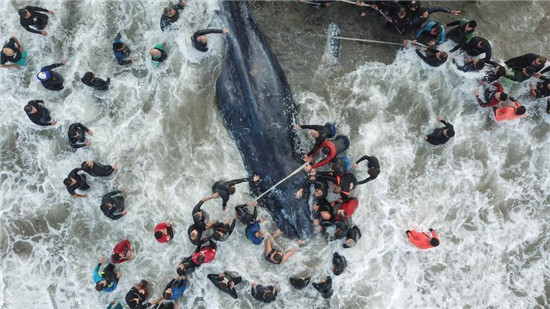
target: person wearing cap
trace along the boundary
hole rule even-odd
[[[339,254],[338,252],[334,252],[333,254],[332,265],[333,265],[332,270],[333,274],[337,276],[341,275],[347,267],[347,260],[344,256]]]
[[[44,106],[44,101],[40,100],[30,100],[24,108],[24,110],[31,121],[36,124],[42,126],[52,126],[58,123],[56,122],[58,121],[51,119],[49,110]]]
[[[42,67],[41,71],[37,74],[37,78],[39,79],[41,83],[46,89],[54,91],[59,91],[64,89],[63,81],[64,81],[62,76],[56,72],[52,70],[60,66],[64,66],[68,61],[64,60],[62,62]]]
[[[97,78],[94,73],[90,72],[86,72],[88,73],[85,73],[81,80],[85,85],[93,88],[97,90],[103,90],[101,91],[108,90],[108,89],[110,82],[110,78],[107,78],[107,81],[104,80],[100,78]]]
[[[82,170],[89,174],[90,176],[97,177],[104,177],[109,176],[115,171],[119,168],[118,167],[117,165],[110,166],[112,165],[104,165],[98,162],[97,162],[91,160],[87,161],[82,161],[81,166]]]
[[[367,172],[369,175],[369,177],[363,180],[355,182],[357,186],[358,185],[364,184],[373,180],[377,178],[380,172],[380,168],[379,161],[377,158],[378,157],[365,155],[359,159],[352,165],[352,169],[356,169],[359,163],[360,163],[365,160],[368,162],[367,167],[368,168]]]
[[[75,192],[77,189],[82,190],[87,190],[90,188],[86,181],[86,175],[77,173],[82,170],[79,168],[74,168],[69,174],[63,181],[69,193],[74,197],[88,198],[88,194],[80,194]]]
[[[279,290],[280,290],[279,285],[271,286],[265,286],[254,283],[252,283],[251,286],[251,295],[257,300],[261,302],[268,303],[270,303],[276,300]]]
[[[15,36],[11,36],[9,40],[3,47],[0,54],[0,68],[18,68],[25,65],[27,56],[27,51],[24,50],[22,45],[19,40]],[[6,63],[10,62],[10,64]]]
[[[160,27],[162,31],[168,30],[172,30],[173,28],[172,24],[178,21],[180,14],[179,16],[181,9],[182,11],[186,5],[187,7],[187,2],[180,0],[179,4],[171,5],[167,6],[165,9],[160,21]]]
[[[131,245],[128,239],[125,239],[117,244],[114,248],[112,253],[111,254],[111,261],[113,264],[117,264],[129,261],[135,258],[135,257],[131,249]]]
[[[412,244],[421,249],[427,249],[437,247],[440,243],[437,233],[430,227],[431,237],[429,234],[425,233],[418,232],[414,230],[406,230],[406,234]]]
[[[120,190],[116,190],[108,193],[103,196],[101,203],[100,209],[106,217],[110,218],[113,220],[117,220],[127,214],[127,212],[124,208],[124,197],[120,195],[126,192],[122,189]]]
[[[101,291],[106,292],[111,292],[116,289],[118,283],[121,276],[121,271],[115,272],[115,267],[113,264],[109,264],[104,268],[102,272],[100,272],[100,268],[104,261],[103,257],[100,257],[97,265],[94,270],[93,275],[93,280],[96,285],[95,287],[96,291],[101,292]]]
[[[522,82],[530,78],[536,73],[536,69],[532,66],[530,65],[525,67],[519,71],[512,71],[512,74],[508,73],[504,76],[507,78],[514,81],[518,82]]]
[[[216,255],[217,249],[217,245],[211,240],[209,240],[208,244],[204,244],[198,245],[193,254],[191,255],[193,263],[198,266],[203,265],[201,264],[209,263],[214,260]]]
[[[356,225],[354,225],[347,231],[345,243],[343,245],[344,248],[350,248],[354,247],[357,243],[357,241],[362,237],[361,233],[359,229]]]
[[[503,86],[498,82],[493,83],[487,86],[484,92],[485,102],[480,99],[479,92],[477,89],[474,92],[476,99],[478,103],[481,107],[491,107],[495,106],[501,102],[508,100],[508,95],[504,91]]]
[[[29,32],[44,35],[42,36],[47,36],[48,33],[44,30],[48,22],[49,17],[46,15],[39,12],[44,12],[48,13],[53,16],[54,12],[43,8],[31,6],[26,6],[25,8],[17,10],[20,17],[20,24]]]
[[[455,135],[455,133],[453,125],[445,121],[444,121],[442,117],[438,117],[438,121],[444,124],[446,126],[442,128],[433,129],[435,130],[430,134],[424,137],[424,140],[434,145],[438,145],[445,144],[449,139]]]
[[[192,43],[195,48],[196,49],[202,52],[206,52],[208,51],[207,42],[207,34],[216,33],[220,33],[224,35],[228,33],[228,29],[223,28],[225,29],[208,29],[200,30],[194,33],[191,39],[192,39]]]
[[[155,45],[149,52],[151,56],[152,64],[156,67],[158,67],[163,61],[167,59],[166,45],[167,45],[165,41],[164,43],[160,43]]]
[[[91,141],[86,140],[86,133],[93,137],[93,131],[89,129],[80,123],[74,123],[70,125],[68,132],[68,137],[70,146],[75,149],[91,145]]]
[[[315,289],[320,293],[321,297],[325,298],[330,298],[333,294],[332,284],[332,280],[330,276],[326,276],[328,277],[321,279],[318,283],[314,283],[312,284]]]

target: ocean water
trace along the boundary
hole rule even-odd
[[[327,243],[315,235],[285,265],[270,265],[262,259],[263,247],[248,243],[241,223],[227,242],[221,244],[215,261],[202,267],[190,277],[190,285],[180,303],[183,308],[256,308],[263,306],[250,297],[249,283],[280,284],[281,293],[272,308],[549,308],[550,280],[549,260],[550,242],[549,115],[544,112],[545,102],[526,98],[527,82],[508,91],[525,103],[529,114],[518,122],[496,123],[488,110],[479,108],[472,94],[478,76],[457,72],[450,63],[436,69],[425,66],[411,50],[343,42],[339,67],[329,66],[324,56],[328,23],[337,22],[345,36],[394,41],[398,38],[384,28],[378,17],[360,20],[357,8],[341,3],[322,11],[295,3],[254,3],[255,18],[266,34],[292,86],[301,124],[334,121],[341,132],[351,137],[350,157],[356,159],[365,154],[378,156],[382,172],[376,180],[354,191],[361,204],[353,219],[364,235],[355,248],[343,249],[340,242]],[[175,273],[178,262],[194,250],[185,233],[191,222],[190,209],[209,193],[214,180],[245,177],[246,173],[238,152],[218,114],[214,94],[224,46],[222,36],[210,36],[206,55],[193,50],[189,38],[195,30],[219,25],[214,13],[219,3],[194,1],[183,11],[179,30],[163,34],[158,25],[164,1],[46,1],[39,4],[56,12],[47,28],[48,38],[26,32],[18,24],[19,1],[2,1],[0,31],[3,39],[16,34],[33,59],[21,70],[1,70],[0,139],[0,308],[104,308],[113,298],[122,301],[127,291],[141,279],[149,280],[151,297],[156,298]],[[465,17],[478,19],[480,33],[493,43],[495,59],[506,59],[529,52],[544,54],[548,50],[549,2],[491,2],[427,4],[463,8]],[[114,293],[96,293],[91,275],[100,255],[107,258],[116,242],[128,237],[138,257],[119,266],[123,276]],[[91,188],[87,199],[72,199],[61,183],[71,169],[88,159],[119,165],[119,170],[106,179],[88,177]],[[314,281],[330,272],[331,255],[336,250],[348,258],[348,271],[333,279],[334,297],[324,301],[312,287],[296,292],[287,281],[292,274],[311,274]],[[124,187],[128,215],[116,222],[104,217],[98,207],[103,193]],[[66,89],[58,94],[43,89],[34,76],[41,67],[67,58],[67,66],[56,69],[65,77]],[[236,301],[214,288],[205,275],[225,270],[238,271],[245,281],[236,287],[240,298]],[[58,123],[54,128],[40,128],[29,122],[22,108],[30,99],[43,99]],[[419,251],[408,242],[403,231],[433,227],[439,234],[442,244],[436,249]],[[118,66],[111,52],[111,39],[123,28],[125,40],[140,59],[132,66]],[[71,122],[81,122],[93,130],[92,146],[73,152],[67,144],[67,129]],[[421,139],[436,126],[439,114],[455,126],[456,136],[444,146],[433,147]],[[113,81],[107,94],[84,88],[79,79],[88,70]],[[169,244],[158,244],[152,235],[155,224],[166,220],[175,224],[175,239]],[[167,41],[169,59],[158,68],[152,66],[146,53],[155,43]],[[220,199],[204,204],[211,218],[230,219],[233,213],[221,211]],[[249,200],[247,184],[240,184],[229,206]],[[295,247],[295,240],[280,238],[275,242],[283,248]],[[276,228],[265,210],[263,228],[271,232]],[[434,15],[436,20],[449,21],[448,15]]]

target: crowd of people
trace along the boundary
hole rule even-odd
[[[481,71],[487,65],[494,66],[481,81],[486,87],[483,100],[476,89],[475,96],[480,107],[492,107],[497,121],[521,118],[526,114],[526,108],[515,99],[507,94],[500,80],[505,79],[520,83],[534,77],[541,80],[536,84],[530,83],[529,94],[535,98],[549,97],[547,110],[550,114],[550,77],[542,75],[550,71],[546,57],[534,54],[528,54],[510,59],[500,65],[492,60],[492,47],[487,39],[477,36],[478,22],[463,18],[445,25],[428,19],[433,13],[442,12],[458,16],[461,11],[442,8],[422,8],[419,1],[357,1],[357,5],[367,9],[361,15],[378,14],[384,17],[388,27],[394,29],[402,36],[404,45],[417,49],[416,53],[429,65],[438,66],[446,62],[450,53],[463,51],[468,56],[458,68],[464,72]],[[314,146],[304,157],[307,176],[295,195],[297,199],[312,199],[312,220],[316,230],[331,241],[341,240],[344,249],[353,248],[362,236],[358,226],[353,224],[353,216],[359,206],[359,200],[352,195],[357,186],[371,182],[380,174],[380,162],[375,156],[365,155],[354,162],[344,153],[350,148],[350,139],[344,135],[337,135],[337,128],[332,122],[321,125],[295,125],[295,131],[308,130]],[[144,308],[167,309],[178,308],[176,301],[183,296],[189,284],[189,279],[197,269],[215,259],[219,244],[230,238],[239,220],[245,227],[245,237],[255,246],[263,245],[263,255],[268,264],[284,264],[299,250],[296,246],[286,250],[276,247],[273,240],[283,233],[278,229],[271,233],[262,231],[258,208],[262,200],[244,202],[234,207],[234,220],[209,220],[209,215],[202,207],[208,201],[220,198],[225,212],[238,183],[261,181],[259,174],[251,177],[213,183],[211,196],[203,198],[190,212],[194,222],[187,229],[188,239],[196,247],[193,253],[183,258],[176,268],[176,275],[168,283],[159,297],[149,302],[148,282],[143,280],[131,288],[124,299],[130,308]],[[122,275],[118,265],[137,258],[128,239],[124,239],[114,247],[109,263],[104,267],[105,259],[101,256],[93,272],[93,281],[98,292],[110,292],[115,290]],[[117,165],[105,165],[93,160],[83,162],[69,173],[63,182],[72,197],[88,198],[85,192],[90,189],[86,177],[108,177],[118,170]],[[29,32],[47,36],[48,14],[54,17],[54,12],[38,7],[28,6],[18,11],[21,25]],[[1,68],[20,68],[26,64],[27,52],[17,37],[12,36],[1,50]],[[120,189],[104,194],[99,208],[108,219],[117,220],[129,214],[125,208],[124,190]],[[218,289],[236,299],[240,295],[235,287],[243,282],[239,274],[231,271],[223,271],[206,276]],[[64,90],[64,79],[55,69],[68,63],[62,62],[44,66],[36,76],[46,90],[59,91]],[[31,100],[23,109],[32,122],[41,126],[53,126],[57,124],[42,100]],[[188,3],[181,1],[165,8],[160,21],[160,30],[165,31],[178,30],[177,21]],[[93,136],[93,131],[80,123],[72,123],[68,130],[69,145],[75,149],[92,145],[87,136]],[[124,42],[122,33],[118,33],[112,43],[114,59],[120,65],[130,65],[138,58]],[[439,236],[430,228],[430,234],[411,230],[405,232],[412,244],[422,250],[439,246]],[[266,303],[275,301],[279,292],[279,284],[266,285],[251,283],[250,295],[259,301]],[[453,125],[439,117],[443,126],[423,138],[433,145],[445,144],[455,133]],[[227,29],[206,29],[195,32],[191,39],[193,46],[201,52],[208,52],[207,35],[213,33],[228,34]],[[175,236],[175,227],[169,222],[162,222],[156,225],[152,236],[160,243],[171,242]],[[99,91],[108,91],[111,80],[99,78],[92,72],[86,72],[81,79],[82,83]],[[323,298],[330,298],[333,294],[331,277],[323,274],[312,285]],[[153,66],[160,66],[168,57],[167,43],[158,43],[149,52]],[[333,252],[331,273],[336,276],[341,275],[347,267],[347,259],[338,252]],[[312,278],[297,275],[288,279],[298,291],[308,286]],[[447,40],[451,40],[457,44],[448,52],[438,50],[438,46]],[[358,165],[366,161],[366,177],[358,181]],[[333,1],[305,1],[311,5],[328,7]],[[114,300],[108,308],[118,309],[123,307]],[[297,246],[302,246],[306,241],[298,240]]]

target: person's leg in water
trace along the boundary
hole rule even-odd
[[[78,188],[82,190],[86,190],[90,189],[89,185],[87,184],[86,175],[82,174],[79,174],[79,175],[82,179],[82,183],[80,187]]]

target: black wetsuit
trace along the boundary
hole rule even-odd
[[[175,14],[171,17],[169,17],[164,14],[162,16],[160,22],[160,27],[162,31],[169,30],[171,30],[171,25],[177,21],[178,21],[179,17],[180,11],[184,9],[184,5],[182,4],[175,4],[177,5],[172,5],[172,7],[175,11]]]
[[[187,231],[189,239],[193,245],[200,245],[207,242],[209,239],[209,237],[203,237],[204,232],[205,230],[205,226],[197,225],[198,224],[194,224],[190,226],[189,225],[188,231]],[[194,239],[191,238],[191,234],[193,231],[197,231],[197,237]]]
[[[313,212],[312,214],[314,219],[321,219],[320,213],[323,211],[328,211],[332,213],[332,207],[330,203],[325,199],[327,198],[320,198],[316,201],[316,205],[320,206],[319,207],[318,210]]]
[[[89,131],[89,129],[80,123],[72,123],[69,128],[69,144],[74,148],[78,148],[85,147],[86,145],[86,138],[85,134]],[[71,130],[75,130],[79,133],[79,137],[72,137],[70,134]]]
[[[368,160],[368,164],[367,166],[369,170],[372,168],[376,169],[379,174],[380,170],[380,167],[378,159],[374,156],[371,156],[365,155],[354,163],[358,164],[365,160]],[[375,176],[370,176],[367,178],[363,180],[357,182],[356,185],[359,185],[364,184],[377,178],[378,174],[375,173]]]
[[[450,54],[451,53],[459,49],[463,48],[466,43],[469,42],[468,35],[472,36],[474,31],[475,33],[475,29],[468,31],[466,30],[466,26],[470,21],[463,25],[460,25],[460,20],[447,23],[446,27],[455,26],[459,26],[447,32],[446,38],[451,40],[458,44],[450,50]]]
[[[445,144],[449,139],[449,137],[445,136],[443,132],[445,130],[454,130],[454,129],[453,125],[443,120],[439,121],[445,125],[445,127],[435,129],[432,133],[427,136],[428,138],[428,142],[434,145],[438,145]]]
[[[110,78],[106,79],[108,80],[106,81],[100,78],[95,77],[94,80],[90,82],[84,79],[84,76],[81,80],[85,85],[93,88],[97,90],[108,90],[108,89],[110,82]]]
[[[434,13],[441,12],[448,13],[446,14],[451,14],[451,10],[445,8],[439,7],[434,7],[432,8],[427,8],[428,13],[428,17],[424,18],[419,15],[421,14],[418,14],[418,9],[414,14],[412,18],[411,24],[411,28],[416,30],[417,29],[421,28],[424,23],[428,20],[430,15]]]
[[[208,220],[208,216],[207,212],[201,209],[204,202],[202,200],[193,208],[192,213],[194,224],[189,227],[187,233],[188,231],[189,240],[195,245],[199,245],[204,243],[208,241],[209,237],[203,237],[203,233],[206,229],[206,224]],[[194,239],[191,238],[191,234],[195,229],[197,232],[197,237]],[[203,214],[199,216],[199,213]]]
[[[124,210],[124,197],[120,195],[122,191],[117,190],[108,193],[103,196],[101,203],[102,205],[108,203],[112,205],[112,207],[102,212],[104,215],[114,220],[116,220],[124,216],[121,214]]]
[[[328,193],[328,185],[326,180],[322,178],[321,178],[314,180],[307,178],[301,186],[300,188],[303,189],[302,197],[307,198],[308,198],[311,193],[310,191],[311,189],[312,184],[313,185],[315,189],[320,189],[323,191],[323,195],[319,197],[315,197],[315,200],[322,199],[326,198],[326,197]],[[318,175],[322,173],[318,172]],[[331,172],[326,172],[329,173]]]
[[[38,12],[44,12],[48,13],[50,11],[43,8],[30,6],[26,6],[24,9],[29,12],[30,12],[31,16],[27,18],[20,17],[20,24],[29,32],[41,34],[41,30],[45,28],[48,22],[48,16]],[[30,27],[33,26],[33,28]]]
[[[218,193],[218,194],[222,199],[223,203],[222,204],[223,209],[225,210],[228,201],[230,196],[229,192],[229,188],[236,185],[236,184],[244,182],[250,180],[247,178],[240,178],[242,179],[237,179],[225,182],[219,181],[215,183],[212,187],[212,192],[214,193]]]
[[[226,241],[228,238],[232,233],[236,224],[236,219],[233,219],[232,223],[230,225],[223,223],[215,223],[213,227],[212,226],[213,232],[211,238],[216,234],[217,234],[221,233],[222,235],[220,239],[217,241]]]
[[[307,129],[314,130],[318,132],[319,132],[319,137],[315,139],[315,144],[312,149],[314,149],[307,155],[311,155],[311,154],[315,148],[316,149],[324,140],[328,138],[332,138],[335,134],[335,126],[330,123],[326,123],[326,124],[322,126],[318,125],[301,125],[299,126],[303,129]]]
[[[515,71],[519,71],[521,72],[524,68],[528,66],[533,66],[531,67],[535,68],[535,72],[538,72],[544,68],[545,64],[541,64],[536,66],[532,64],[536,58],[540,56],[535,54],[530,53],[510,59],[504,62],[506,64],[508,68],[510,68]]]
[[[545,81],[537,83],[535,89],[536,98],[542,98],[550,96],[550,90],[548,87],[549,84],[550,86],[550,80],[545,80]]]
[[[351,220],[347,220],[345,221],[336,221],[335,220],[334,225],[336,228],[333,235],[328,237],[329,241],[331,241],[341,239],[345,237],[349,229],[351,224]]]
[[[354,226],[349,229],[346,236],[346,239],[353,239],[356,243],[361,237],[361,233],[359,229],[355,224]],[[343,247],[346,248],[351,248],[351,247],[344,243]]]
[[[14,55],[12,56],[8,56],[3,53],[3,50],[0,54],[0,64],[4,65],[8,62],[10,62],[15,63],[21,60],[22,56],[22,54],[19,49],[14,39],[10,38],[8,42],[3,46],[2,50],[5,48],[11,49],[14,53]]]
[[[33,106],[37,111],[35,113],[31,114],[27,113],[27,115],[32,122],[38,125],[43,126],[50,126],[52,121],[49,110],[44,106],[44,101],[40,100],[30,100],[27,105]]]
[[[300,290],[304,288],[308,285],[309,285],[311,278],[309,277],[304,278],[298,277],[291,277],[290,280],[291,285],[297,289]]]
[[[345,173],[341,175],[333,176],[326,176],[321,174],[317,176],[317,179],[322,180],[327,180],[332,182],[333,184],[341,187],[341,193],[340,193],[343,197],[347,197],[357,184],[357,181],[355,177],[352,173]]]
[[[251,293],[253,297],[257,300],[262,302],[269,303],[275,300],[277,296],[278,293],[273,286],[269,286],[257,285],[256,286],[251,288]],[[270,300],[265,299],[264,296],[266,292],[270,292],[273,294],[273,298]]]
[[[253,207],[254,209],[253,213],[249,212],[246,204],[242,204],[235,207],[235,210],[238,217],[247,227],[255,223],[256,222],[257,214],[257,207]]]
[[[86,183],[86,175],[82,174],[78,174],[78,172],[82,169],[78,168],[76,168],[71,171],[67,177],[68,178],[72,178],[76,180],[76,183],[73,185],[66,185],[67,191],[68,189],[69,194],[74,195],[76,194],[75,190],[79,189],[82,190],[87,190],[91,187]]]
[[[323,298],[329,298],[331,297],[333,293],[332,286],[332,280],[330,276],[327,276],[325,282],[321,283],[313,283],[313,287],[318,291]]]
[[[189,256],[185,258],[179,263],[184,265],[185,270],[183,273],[180,271],[178,271],[179,267],[177,270],[178,275],[186,275],[186,276],[194,272],[200,265],[195,263],[192,258],[192,256]]]
[[[125,299],[126,303],[133,309],[144,309],[149,307],[152,305],[149,303],[143,303],[146,301],[147,297],[147,293],[143,294],[139,293],[139,290],[134,287],[132,287],[132,289],[126,294]],[[132,307],[130,304],[132,299],[136,298],[140,299],[137,305]]]
[[[486,63],[491,60],[492,54],[492,49],[491,45],[486,39],[479,37],[476,36],[466,43],[464,45],[462,48],[469,56],[478,56],[484,53],[485,53],[485,57],[484,60]],[[478,46],[479,42],[483,42],[482,44],[483,48],[479,48]]]
[[[110,176],[114,171],[113,167],[110,165],[104,165],[98,162],[94,161],[93,162],[93,168],[87,165],[81,169],[90,175],[90,176],[97,177],[101,177]]]
[[[411,22],[410,14],[408,10],[403,18],[398,18],[398,13],[403,6],[399,4],[394,4],[391,8],[388,16],[392,19],[391,23],[387,22],[386,25],[390,25],[394,26],[403,38],[409,37],[407,36],[411,28],[412,20]]]
[[[511,74],[507,73],[506,75],[505,73],[505,77],[511,80],[518,82],[522,82],[531,78],[531,75],[525,75],[522,70],[518,71],[513,71],[513,73]]]
[[[232,273],[224,272],[224,276],[220,278],[219,274],[208,274],[207,276],[210,281],[221,291],[226,293],[235,299],[239,298],[238,297],[235,286],[238,284],[243,280],[237,273]],[[231,287],[231,282],[234,282],[235,285],[234,287]],[[224,281],[227,284],[223,284]]]
[[[115,271],[115,267],[113,264],[109,263],[103,270],[102,277],[102,279],[106,280],[106,286],[108,286],[112,284],[113,282],[117,281],[116,273]],[[100,265],[102,264],[97,264]]]
[[[64,65],[61,63],[56,63],[58,64],[47,65],[49,66],[44,66],[41,70],[41,72],[49,72],[50,76],[50,78],[46,80],[42,80],[40,81],[41,83],[46,89],[55,91],[59,91],[63,89],[65,89],[64,88],[63,84],[64,80],[62,76],[56,72],[53,71],[53,69]]]
[[[337,252],[334,252],[332,262],[334,269],[333,273],[337,276],[343,273],[343,272],[347,267],[347,261],[345,257],[341,255]]]
[[[421,59],[430,66],[437,67],[443,64],[447,61],[447,58],[439,59],[435,55],[439,52],[435,49],[429,48],[425,51],[426,55],[423,55],[420,51],[416,50],[416,52]]]
[[[222,33],[222,29],[203,29],[205,30],[200,30],[194,33],[191,39],[192,39],[193,46],[198,50],[202,52],[204,52],[208,51],[207,43],[201,43],[196,40],[200,36],[212,33]]]

